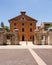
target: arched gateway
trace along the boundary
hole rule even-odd
[[[15,45],[19,44],[19,41],[18,32],[5,32],[2,28],[2,31],[0,28],[0,45],[5,45],[10,44],[11,45]]]

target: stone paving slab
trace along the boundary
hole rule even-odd
[[[36,61],[34,59],[30,53],[27,49],[0,49],[0,65],[37,65]]]
[[[31,48],[34,49],[32,48],[37,49],[52,49],[52,45],[35,45],[31,44],[23,45],[25,44],[21,45],[0,45],[0,49],[24,49]]]
[[[39,55],[41,59],[48,65],[52,65],[52,49],[34,49],[34,50],[38,55],[38,57]]]

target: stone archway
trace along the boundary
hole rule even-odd
[[[5,32],[6,44],[13,45],[19,44],[19,40],[17,34],[13,32],[7,32],[6,34]]]
[[[9,44],[12,45],[13,44],[14,45],[19,44],[19,40],[18,31],[11,32],[7,32],[2,29],[0,31],[0,45],[5,45]]]

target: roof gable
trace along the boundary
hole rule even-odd
[[[15,17],[9,20],[9,22],[13,20],[20,20],[24,19],[28,21],[36,21],[37,23],[37,20],[29,16],[21,14],[21,15]]]

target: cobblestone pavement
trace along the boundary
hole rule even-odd
[[[52,49],[34,49],[34,51],[39,55],[37,56],[41,57],[42,60],[48,65],[52,65]]]
[[[37,65],[36,61],[34,59],[30,53],[28,49],[0,49],[0,65]]]

